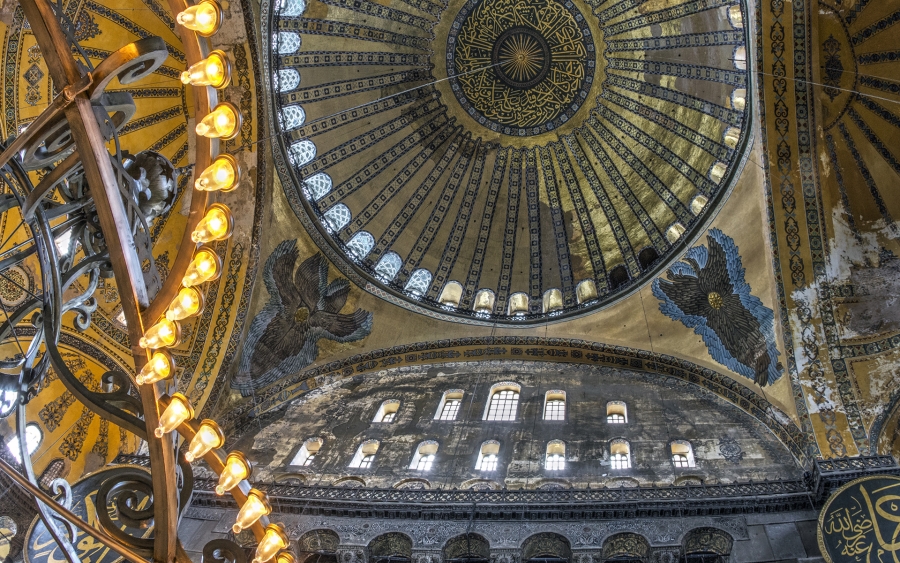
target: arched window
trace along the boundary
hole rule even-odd
[[[415,451],[409,469],[426,472],[431,470],[439,446],[437,442],[432,440],[421,442]]]
[[[731,102],[732,106],[735,110],[742,111],[746,108],[746,89],[742,88],[739,88],[734,90],[731,96]]]
[[[347,244],[348,249],[350,250],[355,257],[361,260],[367,256],[374,246],[375,242],[374,237],[369,233],[365,231],[358,231]]]
[[[736,127],[729,127],[724,131],[723,136],[723,143],[730,148],[736,148],[737,144],[740,139],[741,133],[741,129]]]
[[[25,428],[25,436],[27,452],[30,457],[39,447],[43,437],[42,431],[36,423],[28,423]],[[20,463],[22,462],[19,439],[17,434],[8,442],[7,447],[13,458]]]
[[[351,219],[351,214],[346,205],[339,203],[329,209],[323,214],[323,218],[327,226],[333,231],[337,231],[348,225]]]
[[[722,162],[717,162],[712,165],[709,171],[708,176],[711,180],[717,184],[721,182],[725,175],[727,171],[727,165]]]
[[[605,563],[642,563],[646,561],[650,561],[650,546],[648,541],[640,535],[629,532],[625,532],[610,536],[604,541],[602,549],[601,560]]]
[[[456,419],[458,415],[464,393],[462,389],[449,390],[444,393],[435,415],[434,420],[451,421]]]
[[[371,468],[380,445],[379,440],[367,440],[360,445],[350,463],[349,467],[352,468],[366,469]]]
[[[560,421],[565,420],[565,402],[566,396],[565,391],[559,390],[552,390],[545,393],[544,414],[544,420],[555,421]]]
[[[380,406],[374,417],[372,422],[377,423],[389,423],[394,422],[400,406],[400,400],[395,399],[384,400]]]
[[[630,277],[626,268],[624,265],[618,265],[609,272],[610,290],[614,290],[625,285],[630,281]]]
[[[487,539],[478,534],[472,533],[467,533],[448,540],[443,549],[443,561],[446,563],[488,563],[490,559],[490,545]]]
[[[369,563],[410,563],[412,554],[412,541],[410,537],[404,534],[396,532],[390,532],[376,537],[368,544],[368,551],[370,556]]]
[[[595,300],[598,296],[596,286],[593,280],[587,279],[580,282],[576,287],[576,299],[579,304],[586,303]]]
[[[0,418],[3,418],[10,414],[17,404],[18,395],[17,391],[8,390],[0,392]]]
[[[306,4],[305,0],[280,0],[278,6],[278,14],[283,17],[294,17],[302,15],[306,8]]]
[[[309,191],[310,197],[314,200],[319,200],[330,192],[332,188],[332,180],[330,176],[322,171],[311,176],[304,181],[304,185]]]
[[[621,401],[611,401],[607,403],[607,423],[618,424],[623,424],[627,422],[627,408],[625,403]]]
[[[668,228],[666,232],[666,236],[667,240],[671,243],[675,243],[682,235],[685,231],[685,227],[679,222],[675,222]]]
[[[631,462],[630,455],[631,455],[629,443],[623,439],[615,439],[610,442],[610,454],[611,468],[615,470],[629,469],[631,466]]]
[[[570,542],[562,535],[550,532],[541,532],[527,538],[522,544],[522,561],[525,563],[567,563],[573,560]]]
[[[480,289],[475,295],[473,306],[473,311],[482,314],[491,314],[493,310],[495,296],[493,291],[489,289]]]
[[[304,443],[293,459],[290,465],[301,466],[307,467],[311,465],[321,448],[323,441],[321,438],[309,438]]]
[[[733,63],[736,69],[741,70],[746,70],[747,66],[747,61],[746,46],[739,46],[734,49],[733,55]]]
[[[339,537],[334,531],[323,529],[317,529],[306,532],[297,539],[297,550],[300,556],[299,563],[337,563],[336,551],[340,543]]]
[[[462,297],[463,289],[462,285],[458,282],[454,281],[450,281],[443,288],[439,298],[441,304],[451,307],[458,307]]]
[[[736,29],[741,29],[744,27],[743,20],[743,14],[741,8],[741,6],[736,4],[728,8],[728,18],[731,25]]]
[[[282,129],[286,131],[302,126],[305,121],[305,110],[299,105],[295,104],[282,107],[280,112]]]
[[[423,295],[427,292],[432,280],[432,275],[427,269],[418,269],[413,271],[405,287],[406,291],[418,297]]]
[[[298,168],[304,166],[313,160],[316,155],[316,146],[312,141],[305,139],[296,142],[291,145],[289,151],[289,158],[294,166]]]
[[[515,420],[519,396],[520,386],[514,383],[506,382],[494,385],[491,389],[489,401],[485,411],[484,420],[497,421],[510,421]]]
[[[273,44],[278,54],[281,55],[291,54],[298,51],[302,42],[301,38],[298,33],[281,31],[276,33],[273,38]]]
[[[673,463],[676,468],[688,468],[695,467],[695,460],[691,444],[685,440],[675,440],[670,443],[671,454]]]
[[[565,469],[565,443],[561,440],[552,440],[547,445],[545,457],[545,469],[549,471],[560,471]]]
[[[522,292],[518,292],[510,295],[508,303],[508,315],[513,316],[522,316],[528,314],[529,304],[529,299],[528,295]]]
[[[495,440],[488,440],[482,444],[475,466],[475,470],[487,472],[494,471],[497,469],[499,454],[499,442]]]
[[[548,289],[543,295],[542,300],[542,310],[544,314],[560,311],[564,308],[563,297],[562,292],[556,288]]]
[[[281,93],[287,92],[298,87],[300,83],[300,73],[295,69],[292,68],[288,69],[279,69],[277,72],[277,80],[276,82],[278,91]]]
[[[699,215],[705,207],[708,202],[708,198],[701,194],[696,195],[691,203],[691,210],[694,215]]]
[[[638,260],[641,270],[645,271],[653,265],[659,257],[659,255],[655,248],[651,247],[646,247],[638,254]]]
[[[383,280],[388,282],[394,279],[402,266],[402,260],[399,255],[393,252],[386,252],[378,262],[375,267],[375,273]]]
[[[682,544],[683,556],[682,563],[724,563],[731,560],[731,555],[733,544],[733,539],[729,534],[719,529],[708,527],[696,528],[685,534]]]

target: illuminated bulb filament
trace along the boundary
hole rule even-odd
[[[203,294],[196,289],[187,287],[189,288],[182,288],[170,304],[166,313],[166,318],[171,321],[181,320],[198,314],[203,309],[204,303]]]
[[[204,117],[195,129],[197,134],[203,136],[210,138],[221,138],[225,140],[231,139],[237,136],[240,128],[240,115],[233,105],[224,102],[217,105],[215,109]]]
[[[266,529],[265,535],[258,545],[253,563],[263,563],[270,560],[281,550],[287,547],[288,541],[281,527],[275,524],[270,524]]]
[[[174,430],[181,424],[194,416],[194,409],[186,397],[180,393],[175,393],[171,398],[170,402],[160,417],[159,422],[159,426],[155,431],[156,437],[160,438],[164,435]]]
[[[199,223],[191,235],[192,240],[197,243],[206,243],[229,238],[231,236],[233,228],[233,222],[232,215],[229,208],[225,205],[216,203],[211,205],[203,219]]]
[[[180,338],[180,328],[177,323],[164,318],[159,322],[148,329],[138,343],[142,348],[149,349],[156,349],[173,346],[177,344]]]
[[[221,267],[221,263],[217,254],[210,249],[202,247],[196,253],[191,263],[187,269],[182,282],[184,287],[190,287],[198,285],[217,278],[220,274]]]
[[[170,354],[164,351],[156,351],[149,361],[142,369],[136,378],[137,385],[150,384],[171,377],[174,371],[174,362]]]
[[[197,459],[202,457],[212,449],[220,447],[224,444],[224,437],[218,425],[213,420],[203,420],[194,437],[190,442],[189,449],[185,454],[185,459],[190,463]]]
[[[232,452],[227,456],[224,468],[220,476],[218,484],[215,489],[217,495],[222,495],[236,486],[243,480],[249,477],[250,473],[250,467],[243,454],[236,452]]]
[[[221,7],[213,0],[203,0],[195,5],[190,7],[176,15],[176,21],[186,28],[196,32],[200,35],[206,37],[213,35],[218,29],[222,20],[222,16]]]
[[[216,158],[209,167],[206,168],[195,182],[195,188],[199,190],[208,191],[220,191],[227,192],[233,190],[239,182],[240,178],[240,169],[235,159],[231,155],[225,154]]]
[[[216,50],[211,52],[208,57],[192,65],[180,75],[182,83],[197,86],[210,86],[220,89],[228,85],[230,81],[231,70],[230,65],[223,51]]]
[[[247,500],[241,508],[237,516],[236,521],[233,527],[233,532],[236,534],[250,527],[262,517],[271,513],[271,507],[266,497],[265,493],[261,492],[256,489],[251,489],[248,495]]]

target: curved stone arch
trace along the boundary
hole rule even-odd
[[[571,484],[567,480],[563,479],[543,479],[536,483],[535,489],[542,490],[568,489],[572,488]]]
[[[339,487],[357,488],[366,486],[365,480],[359,477],[346,477],[335,480],[332,484],[332,486]]]
[[[371,563],[376,561],[397,560],[402,560],[404,557],[408,562],[412,557],[412,549],[413,541],[411,537],[404,533],[395,531],[381,534],[370,540],[366,548],[367,560]]]
[[[460,485],[460,488],[466,490],[501,490],[502,486],[497,482],[493,480],[476,478],[465,481]]]
[[[646,560],[650,554],[650,545],[648,540],[641,535],[630,532],[625,532],[612,535],[606,538],[603,543],[602,550],[602,561],[613,561],[618,558],[638,558]]]
[[[702,527],[692,529],[685,533],[681,542],[684,555],[695,554],[713,554],[721,556],[725,556],[730,555],[734,542],[733,538],[729,533],[717,528],[711,527]]]
[[[814,439],[789,421],[790,417],[768,402],[765,397],[725,374],[680,358],[649,351],[576,339],[534,337],[490,336],[486,337],[468,337],[413,343],[354,355],[295,374],[256,392],[257,401],[237,407],[225,416],[224,424],[228,430],[248,426],[252,419],[298,397],[307,391],[300,384],[309,379],[336,381],[351,376],[375,374],[382,370],[380,360],[396,357],[398,361],[389,371],[412,365],[440,364],[433,359],[440,356],[432,352],[446,352],[448,358],[457,358],[472,346],[523,346],[552,349],[553,354],[540,361],[530,361],[535,364],[550,362],[568,365],[589,365],[595,369],[613,368],[625,371],[658,375],[661,383],[672,382],[678,385],[689,385],[709,394],[756,419],[777,437],[801,465],[808,460],[808,446],[815,446]],[[293,389],[286,394],[283,389]]]
[[[300,553],[336,553],[337,549],[340,544],[340,539],[338,533],[332,530],[323,528],[308,531],[301,535],[297,540],[297,548]]]
[[[407,479],[403,479],[394,484],[393,489],[421,490],[426,490],[431,489],[431,485],[430,480],[418,478],[411,478]]]
[[[570,541],[564,536],[560,534],[552,532],[541,532],[532,535],[525,539],[521,545],[521,557],[523,562],[538,558],[541,559],[554,559],[558,560],[571,561],[572,554]]]
[[[442,549],[443,560],[445,563],[452,560],[490,560],[490,543],[488,539],[478,533],[471,533],[461,534],[451,538],[445,543]]]

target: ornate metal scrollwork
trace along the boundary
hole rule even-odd
[[[204,563],[247,563],[248,559],[242,547],[233,541],[225,539],[214,539],[206,544],[203,549],[203,559]]]

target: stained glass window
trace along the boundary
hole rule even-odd
[[[291,130],[296,128],[302,126],[305,121],[305,110],[299,105],[290,105],[288,106],[284,106],[281,110],[281,125],[283,130]]]
[[[348,248],[357,259],[364,259],[372,249],[375,243],[374,237],[369,233],[365,231],[361,231],[356,233],[347,244]]]
[[[296,88],[300,83],[300,73],[295,69],[281,69],[277,71],[277,87],[279,92],[287,92]]]
[[[428,270],[422,269],[417,269],[412,274],[406,284],[405,290],[417,296],[425,295],[431,283],[432,275]]]
[[[399,255],[393,252],[388,252],[378,262],[375,267],[375,273],[381,278],[386,281],[390,281],[394,279],[402,266],[402,260]]]
[[[298,33],[281,31],[276,33],[274,37],[274,45],[278,54],[282,55],[295,53],[299,50],[302,41]]]
[[[341,229],[349,223],[351,219],[351,214],[346,205],[339,203],[329,209],[323,214],[323,218],[327,226],[331,228],[331,230],[336,231]]]
[[[291,145],[289,152],[290,159],[293,165],[298,168],[304,166],[313,160],[316,155],[316,146],[312,141],[304,139],[296,142]]]
[[[329,193],[332,188],[332,180],[330,176],[322,171],[311,176],[305,180],[304,184],[309,191],[310,197],[314,200],[320,199]]]

